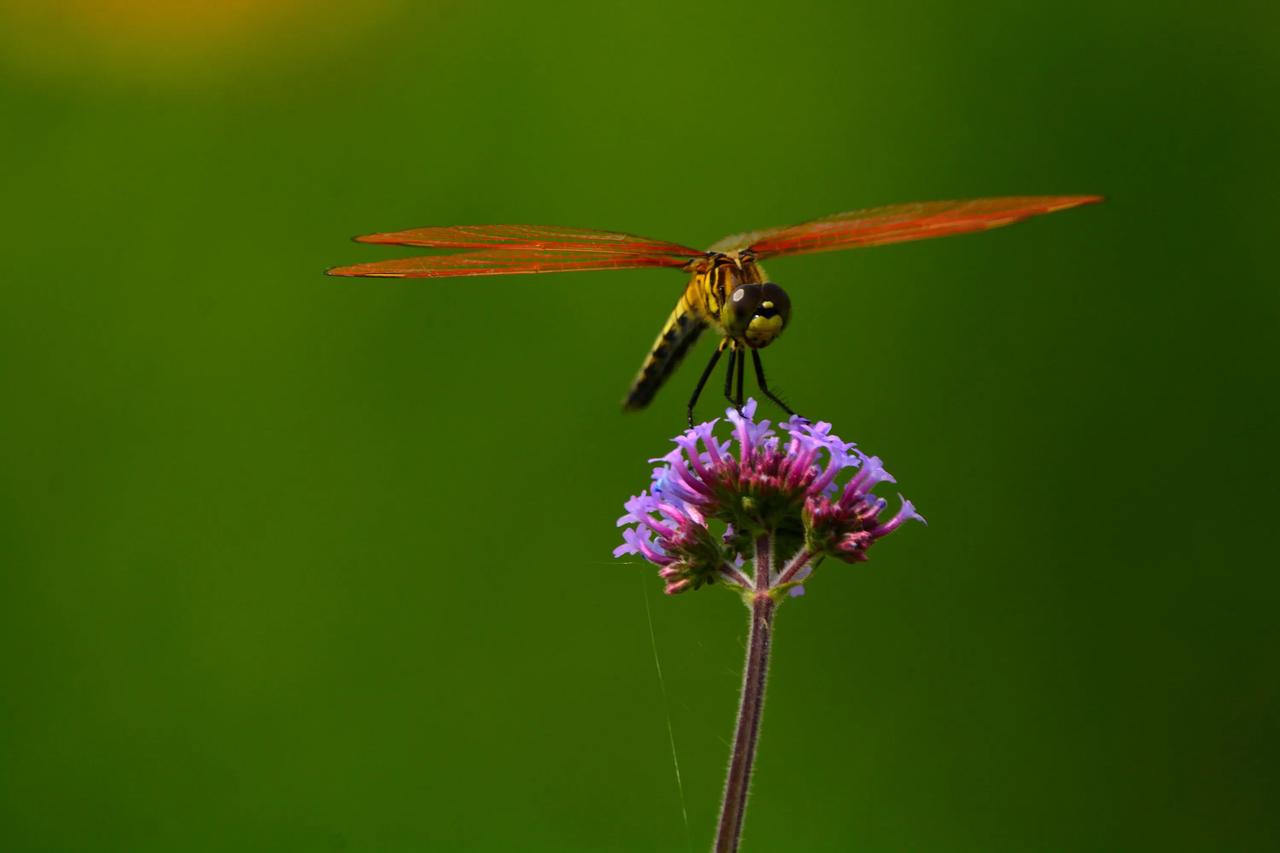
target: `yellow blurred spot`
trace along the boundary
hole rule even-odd
[[[304,0],[0,0],[0,63],[45,75],[96,77],[102,74],[159,82],[172,78],[223,76],[251,64],[288,58],[335,45],[384,18],[400,0],[367,0],[358,4],[309,3]]]

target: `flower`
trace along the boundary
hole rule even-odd
[[[772,428],[768,420],[755,421],[756,400],[749,400],[741,410],[725,410],[731,437],[723,441],[714,435],[719,419],[697,425],[673,439],[677,447],[657,461],[649,489],[625,503],[623,544],[614,550],[614,556],[637,554],[659,567],[669,595],[721,580],[745,590],[799,594],[816,561],[828,556],[847,562],[866,561],[868,547],[909,520],[925,521],[904,497],[897,512],[881,521],[887,502],[871,491],[882,482],[895,483],[878,457],[870,457],[832,433],[830,423],[812,424],[796,415]],[[742,568],[747,554],[754,556],[755,578],[747,577]],[[774,566],[775,552],[795,552],[784,564]],[[764,542],[768,553],[758,550]]]

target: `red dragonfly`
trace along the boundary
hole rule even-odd
[[[768,258],[879,245],[988,230],[1033,217],[1103,200],[1098,196],[1030,196],[901,204],[841,213],[797,225],[744,233],[724,238],[705,251],[630,234],[554,226],[500,225],[430,227],[356,237],[357,242],[470,251],[366,263],[329,269],[329,275],[398,278],[438,278],[660,267],[675,268],[690,276],[687,286],[647,355],[622,405],[628,411],[646,407],[707,326],[715,329],[721,339],[688,401],[688,419],[692,427],[696,401],[723,353],[729,352],[724,394],[734,406],[742,407],[745,362],[749,350],[760,391],[791,415],[795,413],[768,388],[759,351],[779,337],[790,319],[790,299],[782,288],[769,280],[759,262]]]

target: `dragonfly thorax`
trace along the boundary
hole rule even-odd
[[[790,318],[790,300],[784,290],[777,284],[770,282],[741,284],[732,291],[722,313],[726,328],[732,337],[755,349],[766,347],[781,334]]]

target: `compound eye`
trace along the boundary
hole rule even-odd
[[[771,282],[762,284],[757,313],[761,316],[766,317],[781,316],[784,323],[789,319],[790,309],[790,300],[785,291],[779,286]]]
[[[734,315],[745,320],[751,317],[756,313],[762,297],[760,284],[744,284],[735,289],[730,296],[730,305]]]

